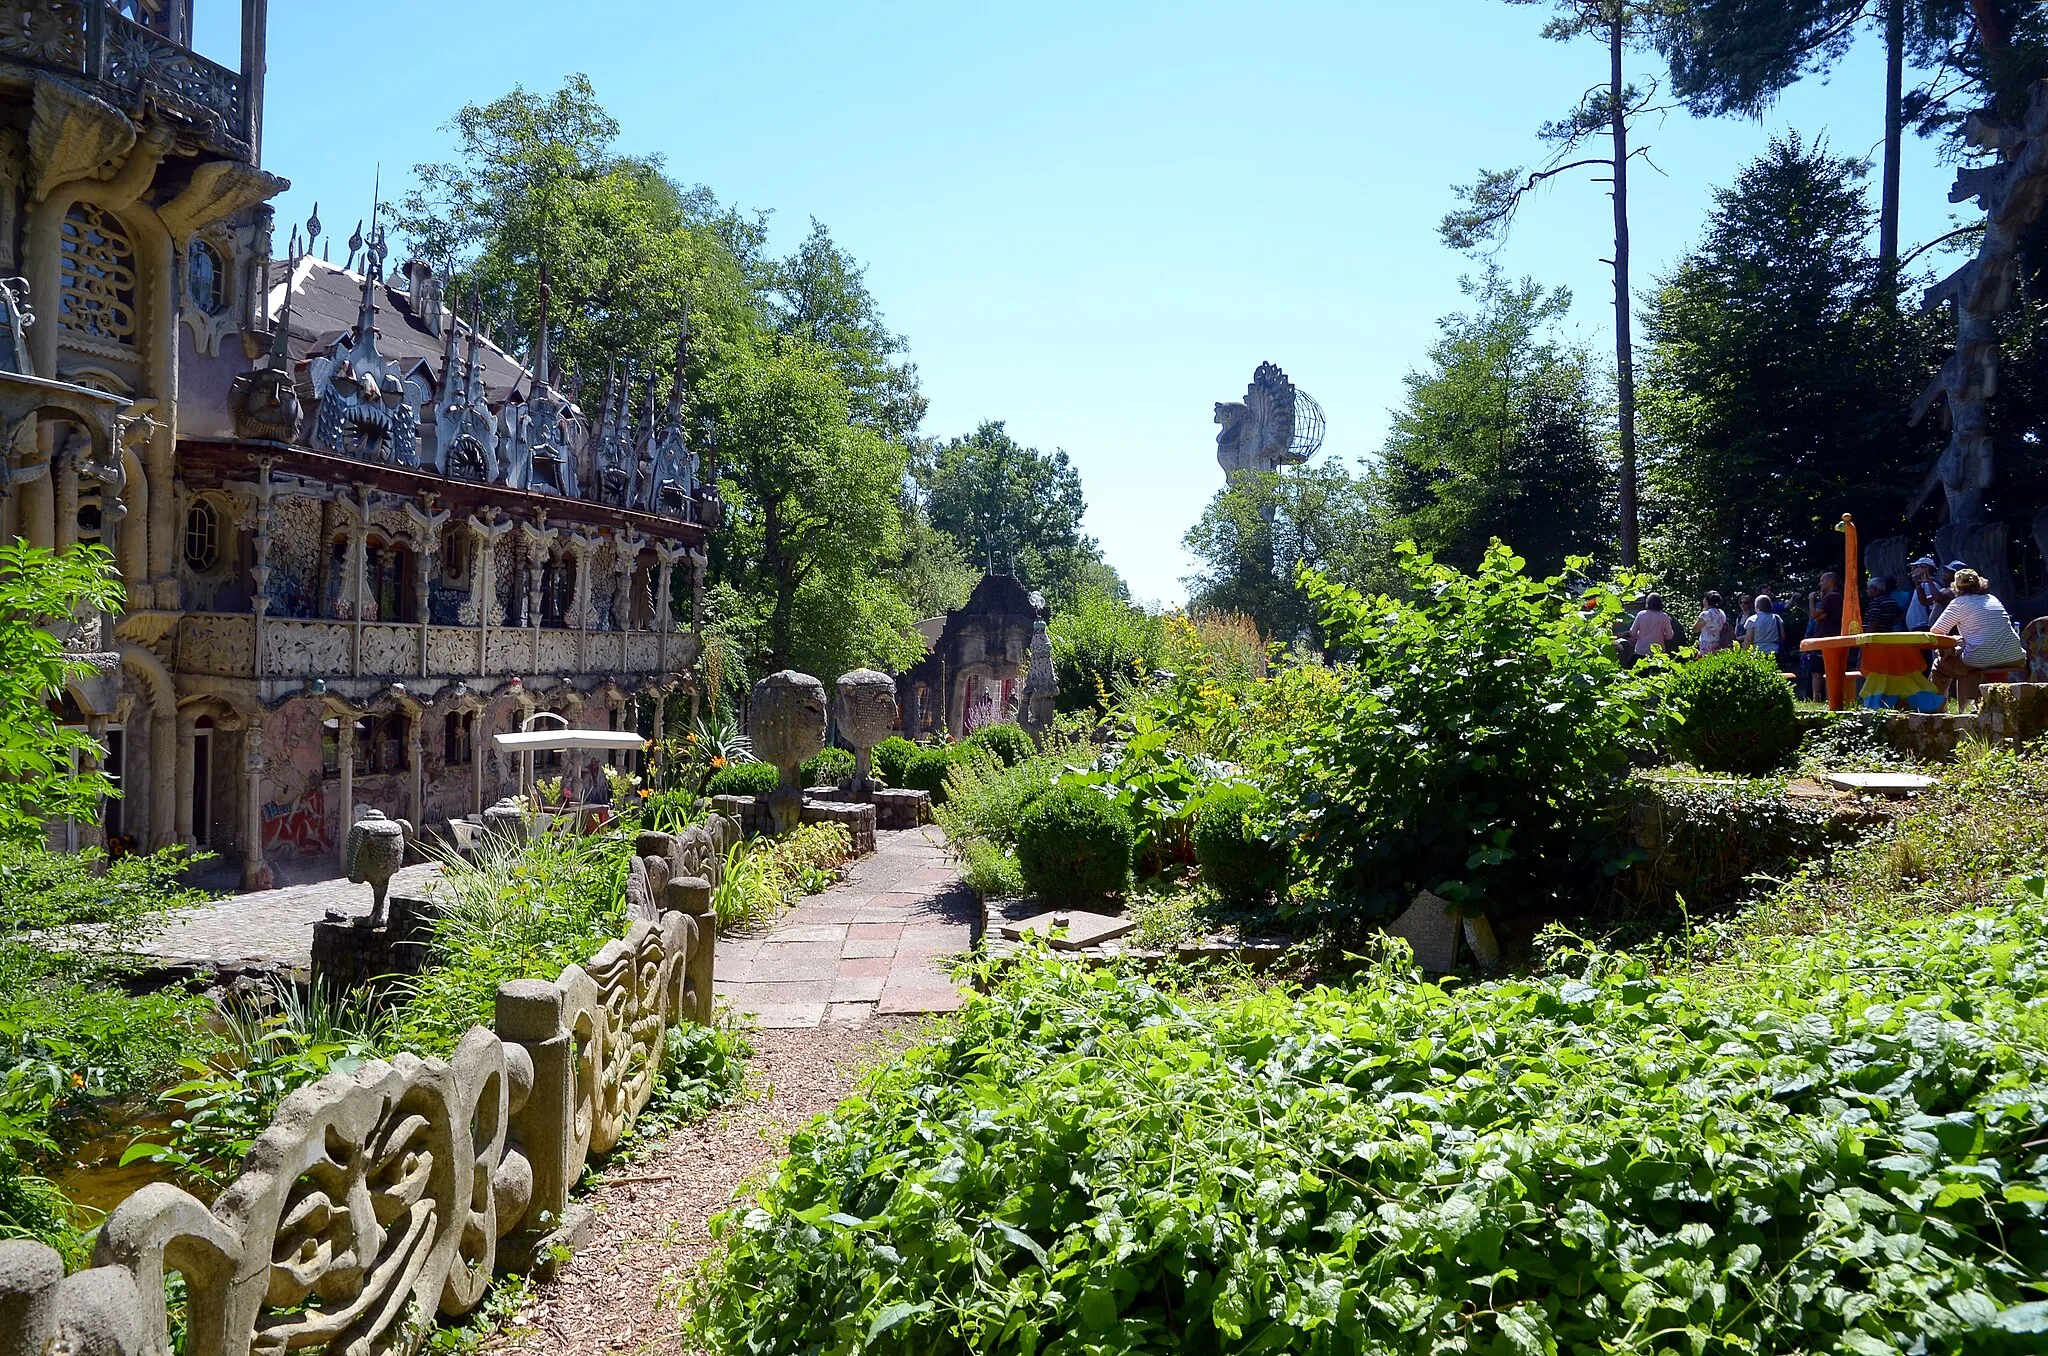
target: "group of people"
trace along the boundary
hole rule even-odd
[[[1945,703],[1949,683],[1956,683],[1959,698],[1968,702],[1984,672],[2025,667],[2028,657],[2023,639],[2001,601],[1991,593],[1983,576],[1960,560],[1943,567],[1930,555],[1913,561],[1904,588],[1885,575],[1871,578],[1862,608],[1861,633],[1923,632],[1958,636],[1958,648],[1932,650],[1931,682],[1904,685],[1913,691],[1893,695],[1932,696]],[[1740,596],[1732,611],[1719,591],[1707,591],[1688,640],[1701,656],[1732,647],[1751,648],[1773,657],[1782,671],[1792,674],[1798,694],[1817,701],[1826,698],[1821,654],[1801,651],[1801,640],[1842,635],[1843,605],[1841,574],[1831,571],[1824,573],[1801,607],[1767,591]],[[1667,612],[1660,594],[1648,594],[1617,641],[1625,663],[1685,644],[1678,621]],[[1923,655],[1915,670],[1924,678],[1931,671]],[[1884,696],[1866,683],[1866,696]],[[1901,703],[1926,707],[1927,700]]]

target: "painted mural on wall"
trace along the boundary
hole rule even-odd
[[[329,807],[323,786],[322,758],[323,708],[319,702],[301,700],[286,703],[266,721],[262,819],[264,852],[292,852],[304,856],[323,856],[336,851],[338,806]]]

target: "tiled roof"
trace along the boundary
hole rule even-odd
[[[355,325],[361,305],[363,275],[308,257],[301,259],[292,280],[292,310],[288,350],[294,360],[308,358]],[[376,288],[378,351],[400,362],[425,359],[439,377],[445,342],[412,316],[410,296],[379,283]],[[526,373],[517,360],[486,339],[478,346],[479,368],[490,402],[495,406],[509,394],[515,383],[525,386]],[[268,300],[268,314],[274,322],[283,307],[284,284],[274,283]],[[464,343],[457,360],[466,360],[468,327],[465,322],[460,331]],[[281,261],[273,266],[273,278],[282,277],[289,265]],[[448,309],[442,308],[443,324],[452,323]]]

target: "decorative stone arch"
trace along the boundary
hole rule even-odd
[[[149,699],[149,727],[147,741],[127,740],[129,766],[124,781],[124,792],[132,805],[137,790],[141,788],[149,826],[145,846],[152,850],[170,845],[176,840],[177,728],[177,698],[175,685],[162,662],[153,652],[132,643],[117,646],[123,671]],[[143,768],[134,767],[138,746],[148,749]],[[140,815],[129,817],[132,824],[139,829]],[[136,723],[132,710],[129,725]]]

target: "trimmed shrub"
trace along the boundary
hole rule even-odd
[[[731,763],[713,774],[706,784],[705,794],[709,796],[728,795],[751,797],[773,792],[779,784],[779,774],[774,766],[765,762],[752,761]]]
[[[1719,651],[1683,667],[1670,679],[1663,698],[1669,743],[1682,758],[1705,771],[1750,774],[1764,773],[1783,764],[1798,747],[1799,735],[1794,697],[1773,661],[1754,651],[1744,649]]]
[[[919,749],[907,760],[898,784],[909,789],[925,790],[930,793],[935,805],[943,803],[946,795],[946,775],[954,764],[954,752],[950,746],[936,745]]]
[[[910,759],[919,751],[917,745],[906,737],[891,735],[873,748],[871,760],[872,766],[890,786],[902,786],[904,769]]]
[[[963,740],[961,747],[965,750],[985,750],[1005,766],[1014,766],[1032,757],[1037,751],[1028,733],[1015,723],[1004,723],[984,727]]]
[[[830,745],[802,765],[799,778],[805,786],[836,785],[852,776],[855,764],[854,754],[847,750]]]
[[[1280,882],[1280,854],[1276,846],[1259,832],[1254,819],[1266,806],[1265,798],[1255,787],[1227,783],[1208,792],[1197,805],[1191,818],[1190,837],[1202,878],[1226,903],[1242,906],[1261,904]]]
[[[1088,903],[1123,892],[1127,884],[1136,835],[1129,815],[1106,796],[1088,787],[1058,787],[1035,802],[1024,814],[1018,826],[1017,854],[1024,881],[1039,898],[1054,903]]]

